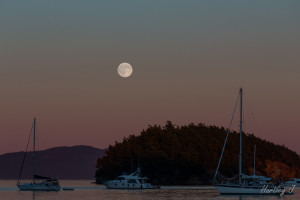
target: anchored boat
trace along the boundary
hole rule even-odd
[[[112,180],[104,182],[104,186],[105,185],[107,189],[157,189],[161,188],[159,186],[155,186],[148,182],[148,178],[141,175],[141,171],[139,167],[138,167],[137,171],[134,172],[128,175],[123,175],[119,176],[114,180]]]
[[[292,178],[284,184],[287,186],[294,187],[300,187],[300,179],[298,178]]]
[[[257,175],[249,176],[243,174],[242,169],[242,150],[243,120],[243,114],[242,116],[243,108],[243,89],[240,87],[238,99],[240,99],[240,141],[239,164],[239,173],[237,177],[239,179],[235,182],[231,182],[227,181],[219,183],[216,182],[216,179],[222,158],[222,157],[230,131],[230,129],[234,116],[238,104],[238,100],[236,102],[232,118],[229,127],[222,151],[213,181],[214,185],[220,194],[225,194],[248,195],[282,195],[286,192],[283,185],[277,185],[269,183],[269,178],[262,176],[255,176]]]
[[[28,145],[27,143],[27,146],[23,160],[21,169],[19,175],[17,186],[20,190],[33,191],[58,191],[60,190],[60,186],[58,180],[47,177],[41,176],[35,174],[36,167],[36,158],[35,146],[36,126],[36,120],[34,117],[33,127],[33,151],[32,155],[33,163],[33,179],[31,183],[25,183],[21,184],[20,181],[20,179],[22,172],[27,151]],[[30,139],[32,131],[32,130],[31,130],[29,138]]]

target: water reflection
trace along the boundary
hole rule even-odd
[[[0,180],[0,200],[68,200],[94,200],[98,199],[109,200],[258,200],[300,200],[300,188],[295,188],[294,195],[284,195],[283,197],[270,195],[262,196],[240,195],[220,195],[214,187],[206,186],[201,187],[189,186],[165,186],[158,190],[107,190],[101,184],[100,186],[93,184],[89,181],[80,180],[64,181],[62,184],[76,189],[72,191],[46,192],[42,191],[19,191],[15,184],[15,180]]]
[[[276,200],[281,199],[283,198],[279,196],[281,195],[220,195],[215,198],[218,200],[254,200],[258,199],[265,200]]]

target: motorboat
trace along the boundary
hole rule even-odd
[[[294,187],[300,187],[300,179],[298,178],[292,178],[284,184],[287,186]]]
[[[149,184],[148,178],[141,175],[141,171],[139,167],[136,171],[128,175],[121,175],[117,177],[117,178],[113,180],[105,181],[104,184],[105,185],[107,189],[157,189],[161,188],[159,186],[155,186],[150,183]]]

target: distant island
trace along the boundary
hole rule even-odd
[[[222,127],[190,124],[185,126],[174,126],[169,120],[164,127],[155,125],[143,130],[139,136],[131,135],[128,138],[124,138],[122,142],[117,142],[109,147],[104,156],[97,160],[96,182],[100,183],[105,180],[114,178],[124,172],[129,172],[136,169],[138,164],[142,167],[143,174],[150,178],[154,184],[209,184],[213,177],[225,138],[227,130]],[[271,142],[258,138],[252,134],[244,133],[243,140],[243,172],[247,174],[253,174],[254,151],[253,148],[255,144],[257,148],[256,159],[256,174],[270,177],[276,179],[286,180],[293,177],[300,177],[300,156],[295,152],[282,145],[277,145]],[[239,133],[232,131],[229,136],[220,169],[221,174],[227,177],[232,177],[238,173]]]
[[[57,177],[60,179],[85,179],[90,180],[94,179],[96,160],[100,157],[105,153],[105,149],[99,149],[89,146],[74,146],[70,147],[57,147],[46,150],[36,152],[37,165],[37,175],[46,175],[54,178]],[[25,152],[17,152],[13,153],[9,153],[0,155],[0,179],[17,179],[18,177],[24,155]],[[21,179],[32,179],[32,152],[27,152],[26,158],[24,167]]]

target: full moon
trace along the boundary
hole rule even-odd
[[[131,76],[131,75],[133,71],[133,70],[132,66],[128,63],[124,63],[126,62],[122,63],[119,65],[117,70],[119,75],[122,77],[127,77]]]

